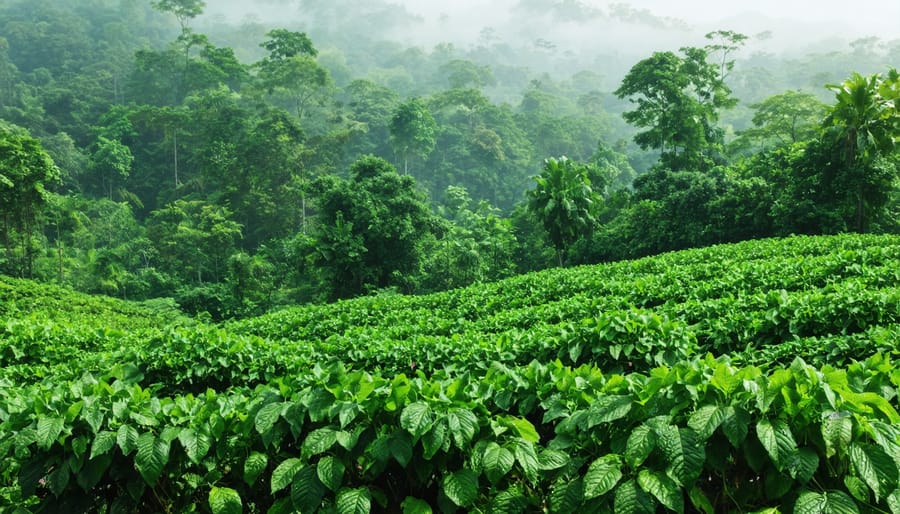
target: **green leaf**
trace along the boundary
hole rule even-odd
[[[442,485],[442,489],[445,495],[456,505],[463,508],[472,504],[477,497],[478,491],[478,476],[472,471],[467,469],[463,469],[445,476]]]
[[[470,410],[464,409],[457,409],[449,412],[447,417],[449,430],[455,445],[460,449],[465,449],[468,444],[472,441],[478,431],[479,427],[478,418]]]
[[[851,464],[856,473],[869,487],[873,491],[877,502],[882,496],[882,484],[887,484],[892,490],[896,488],[898,473],[896,464],[892,458],[885,453],[883,449],[877,446],[868,444],[852,443],[850,447],[849,455]]]
[[[704,446],[694,430],[667,425],[657,430],[657,443],[668,464],[666,470],[667,475],[684,488],[694,482],[701,472],[706,459]]]
[[[626,445],[624,456],[626,461],[632,468],[636,468],[642,464],[656,446],[656,436],[652,429],[646,425],[641,425],[634,429],[629,436]]]
[[[447,428],[446,421],[439,419],[434,422],[431,428],[422,436],[420,441],[423,447],[423,457],[427,460],[431,460],[443,446],[447,436]]]
[[[338,514],[369,514],[371,507],[371,496],[367,488],[349,489],[340,489],[337,495],[337,506]]]
[[[424,402],[415,402],[406,406],[401,413],[400,423],[401,427],[410,433],[416,441],[430,429],[434,419],[433,413],[430,407]]]
[[[519,489],[511,489],[502,491],[495,495],[491,503],[491,508],[490,512],[493,514],[523,514],[528,505],[528,501]]]
[[[62,432],[65,422],[64,418],[60,417],[56,417],[40,416],[38,419],[36,433],[37,433],[36,442],[39,448],[46,450],[50,448]]]
[[[840,413],[832,413],[824,418],[821,425],[821,431],[826,447],[826,457],[829,458],[838,454],[846,454],[852,439],[852,420],[851,415]]]
[[[853,499],[840,491],[835,490],[822,493],[818,493],[810,491],[806,491],[800,494],[795,504],[794,511],[795,514],[859,514],[859,510]]]
[[[138,431],[132,426],[122,424],[117,431],[117,443],[123,454],[126,456],[132,453],[137,447],[139,435]]]
[[[511,416],[503,416],[499,418],[500,423],[505,426],[514,430],[518,436],[532,443],[538,443],[540,438],[533,424],[527,420],[522,418]]]
[[[900,514],[900,489],[895,489],[891,494],[886,497],[886,502],[892,514]],[[860,501],[866,501],[865,499]]]
[[[540,470],[545,471],[560,469],[568,464],[571,460],[568,454],[561,451],[550,449],[545,449],[538,455],[539,467]]]
[[[270,403],[261,408],[257,413],[254,422],[257,433],[264,434],[270,431],[279,418],[283,408],[283,403],[279,402]]]
[[[401,504],[402,514],[432,514],[432,509],[428,503],[422,500],[409,496],[407,496]]]
[[[592,403],[588,411],[586,428],[589,429],[599,424],[612,422],[627,416],[631,409],[633,402],[631,396],[619,395],[605,395],[598,398]]]
[[[595,460],[590,466],[584,478],[584,498],[588,500],[601,496],[612,490],[622,477],[621,469],[622,463],[618,455],[606,455]]]
[[[702,440],[709,439],[715,431],[722,423],[728,415],[728,411],[717,405],[706,405],[694,412],[690,417],[688,421],[688,426],[698,433]]]
[[[485,448],[482,460],[485,475],[492,484],[498,483],[513,467],[515,460],[513,453],[494,442],[489,442]]]
[[[327,489],[318,478],[317,474],[317,470],[314,466],[308,465],[296,472],[292,481],[290,494],[292,503],[295,509],[301,512],[316,512],[322,502],[323,498],[327,491]]]
[[[70,478],[70,470],[68,465],[63,465],[58,467],[52,472],[51,472],[47,478],[48,485],[52,493],[58,499],[68,485]]]
[[[695,486],[689,491],[689,498],[692,504],[696,509],[704,514],[715,514],[715,508],[705,494],[700,488]]]
[[[817,453],[813,450],[809,448],[801,448],[800,450],[790,455],[785,464],[785,469],[791,477],[798,481],[803,485],[810,481],[818,468],[819,464],[819,458]]]
[[[135,458],[135,465],[147,484],[152,487],[160,476],[169,458],[170,444],[164,440],[156,437],[151,433],[145,433],[140,436],[137,443],[137,454]]]
[[[233,489],[229,488],[222,488],[213,486],[209,493],[208,500],[209,506],[213,514],[242,514],[242,502],[239,493]]]
[[[273,494],[285,488],[292,483],[295,476],[303,467],[302,461],[297,458],[289,458],[278,465],[272,473],[271,480],[271,493]]]
[[[324,456],[319,461],[317,465],[317,476],[322,483],[333,492],[337,492],[342,484],[345,471],[345,467],[343,463],[331,456]]]
[[[550,496],[550,503],[552,512],[562,513],[569,512],[575,513],[581,505],[584,494],[583,481],[580,477],[572,481],[557,481],[553,486]]]
[[[204,431],[198,432],[190,428],[185,428],[178,434],[178,439],[185,451],[190,461],[195,464],[199,464],[209,451],[212,444],[212,440],[209,434]]]
[[[733,447],[740,448],[744,441],[749,430],[750,418],[749,414],[743,409],[738,407],[729,406],[725,408],[725,417],[722,422],[722,428],[723,432]]]
[[[303,455],[308,458],[322,453],[330,449],[337,442],[337,435],[335,430],[330,427],[324,427],[311,431],[303,442],[301,450]]]
[[[684,513],[684,501],[682,491],[674,481],[664,474],[643,469],[638,474],[637,480],[642,489],[654,497],[662,504],[671,510],[680,513]]]
[[[539,462],[533,444],[526,440],[519,438],[513,439],[514,451],[514,455],[517,461],[522,468],[525,476],[529,480],[534,482],[537,478],[539,467]]]
[[[620,484],[615,491],[613,512],[617,514],[654,514],[656,511],[656,504],[652,497],[639,487],[634,480],[629,480]]]
[[[268,458],[266,454],[256,452],[252,452],[248,457],[244,464],[244,473],[243,480],[249,485],[253,485],[257,479],[265,470],[268,464]]]
[[[777,420],[773,422],[766,419],[762,419],[756,425],[758,438],[778,470],[782,470],[787,459],[790,455],[797,451],[797,446],[789,427],[783,420]]]
[[[844,476],[844,484],[846,488],[855,499],[864,503],[869,503],[869,487],[862,480],[855,476],[851,475]]]
[[[99,455],[103,455],[109,452],[115,445],[117,436],[115,432],[107,431],[102,431],[97,434],[91,445],[91,450],[89,458],[92,459]]]

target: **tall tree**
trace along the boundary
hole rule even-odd
[[[435,134],[437,125],[431,113],[421,100],[416,97],[405,102],[398,107],[391,120],[390,126],[391,142],[395,152],[403,163],[403,175],[408,174],[408,165],[410,157],[416,156],[425,159],[431,152],[435,145]]]
[[[589,233],[594,228],[595,220],[592,214],[593,192],[586,167],[563,157],[559,159],[551,158],[546,159],[541,174],[533,178],[537,186],[528,193],[528,208],[542,223],[557,252],[558,265],[562,266],[565,252],[572,243]]]
[[[33,276],[34,252],[33,236],[37,226],[38,214],[48,195],[47,187],[58,181],[60,177],[60,172],[48,154],[44,151],[39,142],[20,129],[0,124],[0,215],[2,219],[1,230],[6,257],[0,263],[11,274],[28,277]],[[17,235],[19,240],[15,245],[21,247],[24,255],[19,259],[14,253],[14,241]]]

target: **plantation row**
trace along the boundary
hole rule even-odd
[[[0,411],[4,412],[2,448],[6,499],[20,505],[17,512],[40,511],[76,512],[183,511],[198,505],[213,512],[325,512],[358,513],[382,510],[413,513],[465,509],[483,512],[656,512],[659,505],[676,512],[757,511],[771,507],[784,512],[900,512],[898,460],[900,456],[900,416],[894,406],[899,378],[892,360],[878,356],[844,369],[815,368],[797,360],[788,368],[765,372],[755,367],[736,368],[719,358],[654,369],[650,374],[607,375],[592,365],[574,369],[555,364],[509,368],[496,363],[482,379],[398,375],[390,380],[334,366],[255,388],[165,398],[124,379],[110,382],[87,376],[66,386],[40,385],[0,389]]]
[[[131,304],[0,278],[0,511],[41,512],[396,512],[645,512],[668,511],[733,512],[899,512],[900,420],[896,390],[900,379],[893,362],[900,340],[900,237],[842,236],[747,242],[601,266],[554,270],[424,297],[382,296],[288,310],[215,327],[184,318],[164,302]]]

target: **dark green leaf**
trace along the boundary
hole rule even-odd
[[[589,500],[601,496],[612,490],[622,477],[621,469],[622,463],[619,455],[608,455],[596,459],[590,466],[584,478],[584,499]]]
[[[143,477],[146,483],[152,487],[160,476],[169,458],[170,443],[164,440],[156,437],[151,433],[145,433],[138,438],[137,447],[137,454],[135,458],[135,466]]]
[[[341,489],[337,495],[337,506],[338,514],[369,514],[371,507],[371,496],[367,488],[359,488],[357,489]]]
[[[257,479],[265,470],[268,464],[268,459],[267,455],[257,452],[253,452],[248,457],[244,464],[244,481],[249,485],[253,485]]]
[[[331,456],[324,456],[319,461],[317,465],[317,476],[322,483],[333,492],[337,492],[342,484],[345,468],[344,464],[340,461]]]
[[[494,442],[490,442],[485,448],[482,460],[485,475],[492,484],[498,483],[513,467],[515,460],[513,453]]]
[[[463,469],[445,476],[442,485],[442,489],[445,495],[455,504],[460,507],[466,507],[472,504],[476,499],[478,492],[478,479],[476,474],[472,471],[467,469]]]
[[[272,473],[271,482],[271,493],[273,494],[285,488],[292,483],[296,474],[303,468],[303,464],[301,460],[297,458],[289,458],[278,465]]]
[[[213,514],[242,514],[242,502],[239,493],[233,489],[229,488],[222,488],[213,486],[209,492],[208,501],[211,510]]]

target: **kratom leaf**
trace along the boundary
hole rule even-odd
[[[229,488],[222,488],[213,486],[210,491],[208,498],[208,503],[213,514],[242,514],[242,502],[239,493],[233,489]]]
[[[616,455],[608,455],[597,459],[589,466],[587,473],[584,475],[584,499],[589,500],[601,496],[612,490],[622,477],[621,468],[622,463],[620,457]]]
[[[445,495],[457,506],[465,508],[472,504],[476,499],[478,492],[478,479],[476,474],[472,470],[464,469],[447,475],[442,482],[442,489]]]
[[[371,507],[371,496],[367,488],[348,489],[346,488],[340,490],[337,495],[337,502],[336,500],[338,514],[369,514]]]

